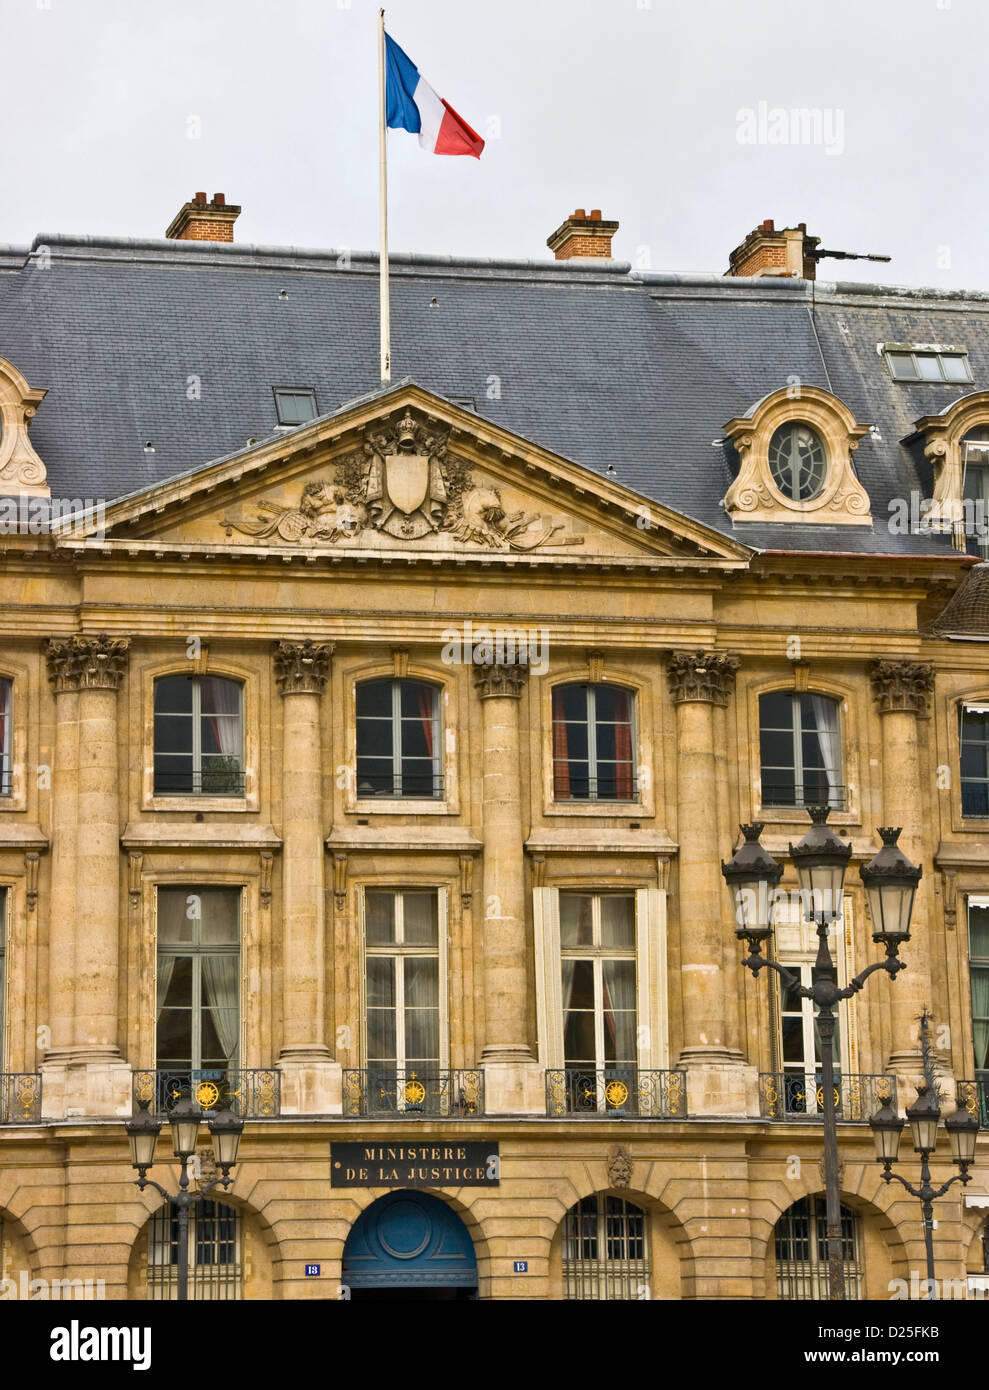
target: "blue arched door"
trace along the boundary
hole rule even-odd
[[[363,1212],[351,1230],[344,1249],[342,1281],[355,1299],[380,1298],[460,1299],[477,1297],[477,1267],[472,1238],[458,1215],[441,1200],[430,1194],[401,1189],[375,1201]]]

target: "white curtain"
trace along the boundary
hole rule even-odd
[[[841,793],[839,789],[842,777],[840,739],[839,735],[837,702],[827,697],[810,695],[813,714],[815,719],[822,758],[825,766],[829,790],[829,802],[834,803],[840,799]]]
[[[239,1023],[238,994],[239,956],[235,954],[220,955],[203,955],[202,960],[202,981],[205,1002],[225,1056],[229,1065],[235,1065],[238,1041]]]
[[[241,722],[240,718],[242,687],[236,682],[216,677],[204,677],[202,681],[201,704],[203,716],[226,716],[210,719],[210,724],[215,736],[217,746],[223,756],[241,758],[242,750]]]
[[[630,960],[605,959],[603,963],[603,1003],[606,1031],[613,1040],[616,1061],[634,1064],[635,1058],[636,979],[634,962]]]
[[[405,1013],[405,1061],[426,1062],[438,1065],[439,1061],[439,994],[438,961],[437,957],[405,957],[404,964]]]
[[[11,686],[8,681],[0,681],[0,792],[7,784],[9,775],[10,739],[10,712]]]
[[[177,959],[174,955],[159,955],[157,961],[157,1008],[156,1021],[160,1020]]]

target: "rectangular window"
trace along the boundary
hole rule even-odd
[[[783,1072],[785,1111],[796,1114],[820,1114],[819,1090],[821,1057],[819,1032],[816,1021],[817,1010],[810,999],[801,997],[796,986],[812,987],[824,974],[811,964],[782,960],[782,964],[797,978],[792,986],[780,979],[779,1046]],[[840,1030],[836,1029],[834,1036],[834,1069],[839,1075],[841,1068]]]
[[[10,680],[0,680],[0,796],[10,796],[12,791],[12,772],[11,768],[12,740],[11,708],[12,700],[12,688]]]
[[[443,1003],[445,984],[441,967],[440,896],[436,890],[368,891],[365,895],[365,1053],[369,1072],[405,1080],[413,1071],[424,1080],[441,1068],[444,1052],[445,1011]]]
[[[192,1205],[189,1214],[188,1237],[189,1298],[201,1300],[234,1300],[243,1297],[241,1248],[242,1236],[240,1215],[237,1209],[208,1198]],[[177,1207],[170,1203],[153,1214],[148,1229],[148,1298],[155,1301],[174,1299],[177,1294],[178,1243],[179,1237]]]
[[[240,931],[241,893],[239,889],[188,886],[157,889],[157,1011],[156,1052],[158,1069],[214,1073],[213,1080],[238,1066],[240,1025]]]
[[[948,382],[967,383],[973,380],[966,349],[960,348],[933,349],[905,344],[885,345],[885,356],[891,376],[897,381],[928,382]]]
[[[4,886],[0,891],[0,1074],[4,1069],[4,1062],[6,979],[6,940],[7,890]],[[3,1107],[4,1097],[0,1091],[0,1111]]]
[[[569,684],[555,687],[552,693],[554,800],[634,800],[633,756],[634,740],[632,692],[618,687],[601,684]]]
[[[989,1086],[989,901],[979,900],[983,905],[970,901],[968,908],[969,946],[974,1048],[976,1078]]]
[[[154,795],[195,795],[240,797],[244,793],[242,687],[239,682],[221,677],[173,675],[156,679],[154,686]]]
[[[357,794],[359,798],[379,797],[432,798],[441,796],[443,788],[440,757],[439,690],[430,684],[409,680],[376,680],[359,683],[356,694]]]
[[[559,901],[564,1047],[564,1066],[568,1070],[633,1072],[637,1062],[636,956],[635,899],[631,894],[586,894],[561,892]]]
[[[989,818],[989,705],[967,705],[960,708],[960,744],[962,816]]]
[[[759,702],[762,806],[793,806],[828,805],[836,809],[845,809],[838,702],[825,696],[781,691],[761,695]]]
[[[316,391],[309,388],[275,388],[274,392],[278,422],[279,426],[295,427],[316,418],[317,414]]]

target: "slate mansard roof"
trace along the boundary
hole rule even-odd
[[[408,376],[443,398],[475,401],[480,415],[602,475],[612,466],[623,485],[758,549],[937,555],[951,550],[947,536],[890,534],[887,525],[890,499],[931,494],[930,470],[912,433],[914,422],[989,384],[989,295],[783,279],[731,279],[638,272],[621,262],[494,262],[395,255],[392,261],[393,378]],[[54,495],[113,500],[272,436],[276,422],[273,387],[314,387],[321,415],[378,388],[377,258],[334,251],[43,235],[29,247],[0,247],[0,351],[37,387],[49,388],[30,431]],[[862,424],[875,425],[854,454],[854,466],[871,499],[874,528],[732,523],[720,503],[738,466],[722,426],[794,378],[837,394]],[[949,343],[967,348],[975,382],[968,386],[893,382],[876,346],[882,342]]]

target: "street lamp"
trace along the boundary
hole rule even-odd
[[[904,1123],[893,1111],[888,1101],[870,1120],[878,1162],[883,1164],[882,1178],[887,1184],[895,1180],[922,1203],[927,1275],[928,1282],[935,1279],[933,1239],[933,1202],[945,1194],[955,1182],[966,1184],[972,1179],[968,1170],[975,1158],[977,1136],[980,1128],[978,1117],[968,1111],[959,1092],[955,1110],[945,1121],[953,1160],[960,1171],[937,1188],[932,1187],[929,1160],[935,1150],[941,1111],[936,1090],[927,1080],[917,1087],[917,1099],[906,1111],[906,1119],[910,1126],[914,1151],[920,1155],[921,1164],[920,1185],[916,1186],[891,1170],[898,1157],[899,1142]],[[921,1035],[926,1075],[933,1077],[933,1055],[929,1047],[928,1030],[929,1015],[925,1011],[921,1019]],[[933,1297],[933,1282],[929,1282],[929,1294]]]
[[[868,893],[871,885],[886,896],[881,900],[888,917],[873,918],[877,933],[873,939],[886,945],[886,959],[871,964],[840,990],[828,941],[829,929],[840,913],[845,875],[852,848],[827,827],[828,806],[807,807],[813,824],[800,843],[788,846],[798,874],[801,901],[806,919],[815,923],[819,942],[812,987],[803,986],[796,974],[762,955],[762,944],[772,939],[770,889],[775,890],[783,869],[757,842],[762,826],[741,827],[746,841],[727,864],[722,863],[722,874],[735,895],[738,939],[748,943],[749,953],[741,962],[757,977],[763,966],[778,972],[790,992],[813,1001],[817,1011],[815,1021],[820,1042],[826,1202],[826,1239],[829,1273],[829,1295],[832,1300],[844,1300],[843,1260],[840,1221],[840,1194],[834,1088],[834,1036],[837,1004],[860,991],[869,975],[882,969],[893,979],[906,963],[896,958],[900,943],[908,940],[914,893],[902,894],[908,870],[914,888],[922,873],[894,847],[899,877],[887,872],[882,858],[887,846],[894,846],[899,831],[880,831],[885,847],[861,872]],[[754,888],[757,904],[766,901],[766,912],[750,907]],[[894,891],[899,893],[899,911],[894,913]]]
[[[177,1207],[178,1273],[178,1301],[188,1300],[188,1237],[189,1209],[195,1203],[203,1201],[219,1184],[228,1189],[231,1184],[230,1171],[236,1163],[244,1122],[229,1109],[229,1098],[220,1102],[223,1107],[208,1119],[215,1161],[221,1176],[205,1183],[199,1181],[197,1192],[189,1193],[188,1161],[195,1154],[202,1114],[186,1092],[169,1113],[174,1155],[181,1161],[179,1192],[172,1194],[154,1180],[147,1177],[147,1170],[153,1166],[156,1144],[163,1122],[149,1113],[149,1099],[139,1100],[139,1113],[124,1125],[131,1145],[132,1165],[139,1175],[135,1183],[141,1191],[151,1185],[171,1204]]]

